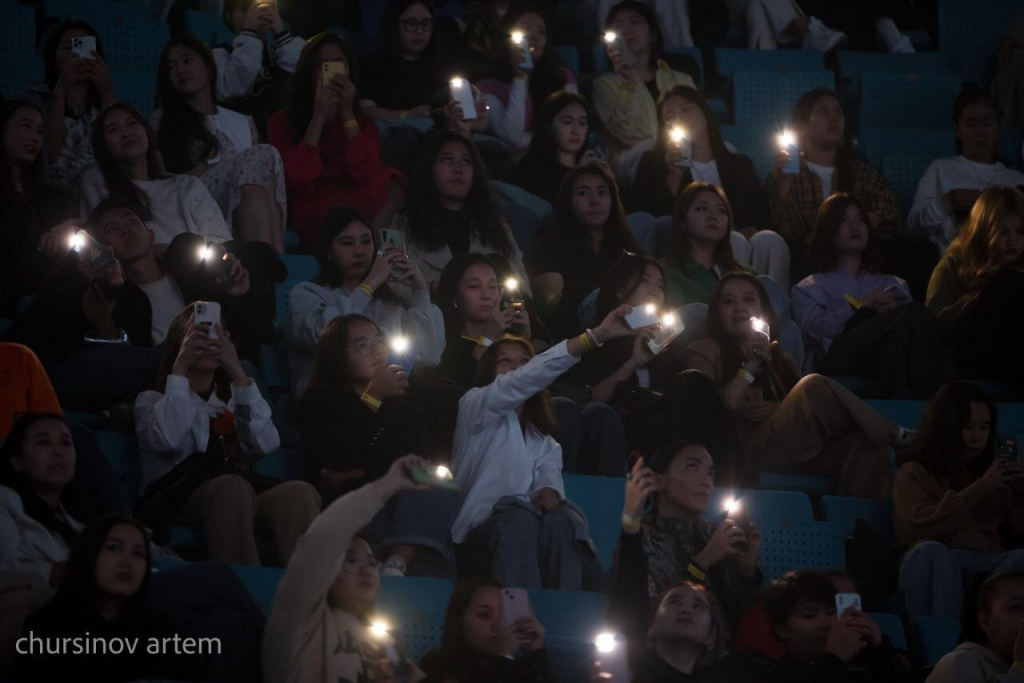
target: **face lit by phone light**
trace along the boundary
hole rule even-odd
[[[374,556],[370,546],[363,538],[354,538],[346,552],[343,566],[328,592],[328,605],[360,618],[367,616],[372,610],[376,601],[380,585],[379,562]]]
[[[681,514],[692,515],[699,515],[704,512],[714,488],[715,469],[713,459],[706,449],[697,445],[689,445],[680,450],[672,459],[663,474],[658,475],[661,488],[659,499],[659,509],[667,513],[670,507],[673,512],[677,511]]]
[[[498,312],[501,296],[494,268],[488,264],[478,263],[470,266],[463,274],[456,287],[454,304],[461,318],[468,321],[477,322],[484,322],[489,320]]]
[[[110,247],[117,259],[123,263],[132,263],[148,255],[152,248],[155,236],[133,210],[127,207],[117,207],[105,212],[96,221],[94,232],[100,242]]]
[[[495,586],[482,586],[475,591],[462,615],[462,629],[466,646],[472,651],[486,655],[497,656],[505,656],[501,635],[502,590]]]
[[[763,313],[758,291],[753,283],[743,279],[730,279],[720,285],[719,300],[719,311],[720,323],[724,331],[730,338],[739,342],[747,341],[751,333],[751,318],[763,318]]]
[[[659,638],[675,642],[684,641],[701,648],[711,645],[714,635],[713,622],[709,600],[705,592],[697,587],[688,585],[680,585],[669,590],[658,604],[650,629],[650,635],[655,641]]]

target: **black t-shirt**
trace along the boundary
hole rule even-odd
[[[378,107],[395,110],[406,110],[431,103],[433,92],[437,85],[433,60],[422,58],[416,61],[409,61],[397,55],[378,53],[369,58],[362,66],[362,71],[360,75],[359,94],[361,98],[374,101]]]
[[[472,220],[468,213],[461,211],[456,211],[440,208],[434,218],[443,228],[447,243],[453,257],[469,253],[472,233]]]
[[[564,166],[555,158],[545,159],[538,156],[528,156],[518,165],[518,183],[520,187],[554,205],[556,202],[560,187],[564,179],[572,169]]]

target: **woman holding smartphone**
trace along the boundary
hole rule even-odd
[[[589,135],[596,120],[587,101],[581,94],[565,91],[557,91],[545,100],[538,116],[528,152],[518,166],[519,185],[533,194],[555,204],[563,181],[574,168],[588,162],[601,160],[588,146]]]
[[[836,193],[822,205],[808,248],[812,273],[792,289],[793,317],[803,331],[809,349],[803,372],[876,378],[885,385],[881,398],[930,398],[942,383],[953,376],[954,370],[945,349],[939,344],[934,318],[923,304],[913,302],[906,282],[899,277],[873,272],[874,241],[870,222],[863,204],[851,193]]]
[[[252,461],[278,448],[281,440],[271,418],[271,409],[241,364],[228,332],[220,323],[198,324],[195,313],[202,302],[189,306],[176,316],[169,327],[155,389],[139,394],[134,409],[142,470],[138,516],[159,530],[171,524],[195,524],[203,527],[209,559],[259,566],[260,560],[256,545],[256,520],[269,525],[281,566],[287,563],[298,539],[321,508],[321,500],[315,489],[302,481],[283,482],[261,477],[252,471]]]
[[[328,211],[321,224],[315,253],[321,271],[314,281],[296,285],[289,294],[289,324],[285,331],[285,343],[289,350],[291,374],[295,379],[294,395],[301,396],[310,382],[313,357],[321,331],[332,319],[349,314],[361,314],[372,320],[389,335],[403,335],[409,337],[421,368],[437,365],[445,346],[443,321],[439,308],[430,302],[429,291],[419,268],[400,250],[391,245],[379,245],[362,214],[355,210],[341,207]],[[397,296],[389,286],[389,282],[400,282],[407,286],[400,289],[404,296]]]
[[[327,212],[338,205],[357,209],[370,220],[374,229],[387,225],[404,196],[404,177],[396,170],[384,167],[381,162],[379,131],[371,120],[360,115],[357,90],[358,73],[352,50],[342,38],[332,33],[321,33],[307,41],[296,65],[289,108],[274,114],[268,125],[268,141],[278,150],[284,163],[291,226],[307,249],[315,243],[317,230]]]

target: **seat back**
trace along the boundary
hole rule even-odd
[[[840,538],[844,539],[852,536],[857,520],[862,519],[872,527],[882,538],[887,543],[891,544],[894,539],[894,533],[892,519],[892,503],[885,500],[830,495],[826,495],[821,498],[826,520],[836,525]]]
[[[917,188],[921,178],[933,160],[933,157],[914,155],[895,155],[885,154],[882,158],[882,173],[900,204],[902,211],[906,214],[912,207]]]
[[[438,648],[442,641],[444,618],[448,603],[454,588],[451,582],[441,579],[414,577],[396,577],[382,576],[380,590],[374,612],[393,626],[396,639],[405,653],[414,661],[418,661],[427,653]]]
[[[877,126],[912,129],[923,127],[948,127],[953,103],[962,86],[961,77],[957,74],[936,74],[914,75],[890,74],[865,74],[862,78],[860,116],[860,126]]]
[[[530,594],[535,616],[545,629],[545,648],[548,649],[552,680],[571,683],[588,681],[593,659],[593,644],[595,636],[602,631],[607,609],[607,598],[603,593],[548,590],[533,590]]]
[[[28,89],[39,84],[45,80],[44,71],[44,60],[28,51],[23,53],[3,52],[0,56],[0,93],[6,99],[10,100],[20,97]]]
[[[776,139],[779,130],[770,125],[751,124],[745,125],[734,125],[720,125],[723,140],[733,145],[738,153],[750,158],[760,180],[765,179],[773,168],[778,150]]]
[[[762,534],[761,551],[761,560],[766,578],[770,580],[783,576],[786,572],[794,570],[825,570],[845,567],[845,550],[837,535],[836,525],[824,522],[801,521],[790,524],[766,523],[758,526]]]
[[[718,74],[724,77],[732,77],[736,72],[751,71],[782,73],[812,71],[820,71],[825,69],[824,54],[818,51],[806,50],[758,50],[720,47],[715,49],[714,56]]]
[[[284,281],[275,285],[276,311],[277,329],[282,330],[288,323],[289,316],[288,301],[288,295],[292,288],[299,283],[313,280],[319,274],[319,265],[313,256],[301,254],[285,254],[278,255],[289,271]]]
[[[806,494],[797,492],[749,489],[725,489],[715,488],[705,509],[704,517],[710,521],[718,522],[724,518],[727,501],[736,500],[743,508],[753,522],[758,526],[771,523],[784,525],[799,522],[811,522],[815,520],[810,499]]]
[[[501,215],[509,226],[516,242],[522,252],[527,253],[535,241],[544,221],[553,211],[553,207],[545,200],[509,183],[492,180],[488,184],[497,201]]]
[[[618,541],[624,497],[624,479],[577,474],[562,474],[566,497],[580,507],[587,519],[592,540],[596,548],[598,560],[605,570],[612,568],[614,551]]]
[[[877,169],[881,168],[884,155],[897,155],[924,156],[932,158],[941,158],[956,155],[956,145],[954,132],[948,126],[940,127],[924,127],[916,128],[909,134],[907,128],[893,127],[864,126],[861,130],[859,141],[859,156]]]
[[[141,478],[138,441],[135,433],[125,433],[100,430],[94,432],[98,442],[106,455],[119,479],[123,505],[129,510],[134,508],[138,495]]]
[[[781,124],[791,119],[794,107],[801,96],[807,92],[817,88],[835,89],[835,77],[833,72],[824,70],[795,71],[787,74],[762,71],[738,71],[734,77],[734,120],[736,124],[748,125],[752,124],[770,128],[774,126],[781,128]],[[770,51],[764,51],[760,54],[774,54]]]
[[[242,565],[232,565],[232,569],[241,581],[252,598],[259,606],[264,615],[269,617],[272,609],[277,587],[284,575],[284,569],[276,567],[265,567]]]
[[[883,635],[888,637],[893,646],[900,650],[907,651],[908,647],[907,640],[902,620],[896,615],[884,613],[868,613],[868,615],[879,627]]]
[[[216,15],[193,10],[184,10],[184,24],[187,31],[195,38],[203,42],[212,48],[225,43],[231,44],[234,40],[234,34],[224,22],[222,18]]]
[[[35,13],[30,5],[16,3],[5,0],[0,3],[0,42],[4,53],[25,54],[33,54],[36,38]]]
[[[914,647],[912,653],[914,664],[921,668],[933,667],[946,654],[955,649],[959,641],[961,624],[958,620],[947,617],[915,617],[911,623],[912,638]]]

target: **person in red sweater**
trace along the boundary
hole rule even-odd
[[[375,228],[387,225],[404,198],[404,177],[400,171],[384,167],[381,162],[379,132],[373,121],[358,114],[357,66],[351,49],[340,36],[328,32],[312,37],[306,44],[299,57],[293,77],[290,108],[274,113],[268,124],[268,140],[279,152],[284,163],[292,230],[298,234],[303,245],[310,247],[315,243],[318,226],[329,209],[339,206],[353,207],[371,219]],[[336,73],[324,84],[324,64],[342,64],[343,73]]]

